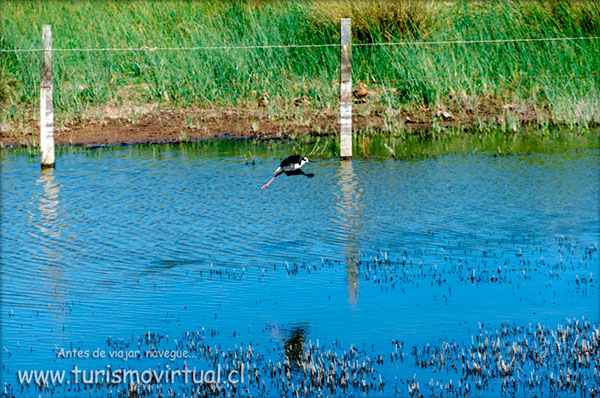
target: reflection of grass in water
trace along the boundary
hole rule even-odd
[[[518,133],[507,133],[490,127],[487,131],[458,129],[435,133],[396,135],[378,132],[363,133],[354,137],[354,158],[374,157],[393,158],[399,160],[420,158],[448,154],[474,153],[483,152],[501,155],[529,153],[547,153],[572,149],[600,149],[600,129],[586,129],[579,132],[571,130],[551,128],[545,130],[533,129],[524,129]],[[110,146],[93,149],[82,147],[56,147],[57,157],[72,153],[82,153],[90,157],[100,158],[107,153],[135,152],[139,149],[151,151],[156,158],[177,152],[198,153],[207,153],[223,156],[239,157],[247,167],[253,167],[265,157],[282,158],[294,152],[313,159],[327,159],[339,157],[339,138],[335,136],[318,137],[302,136],[292,140],[262,140],[248,139],[244,140],[214,139],[186,143],[164,144],[149,144],[126,146]],[[39,156],[39,147],[0,149],[0,153],[20,153],[33,157]]]
[[[399,159],[454,153],[465,153],[488,152],[503,154],[534,152],[549,152],[574,148],[600,148],[598,141],[600,130],[594,130],[581,134],[556,130],[549,130],[545,132],[524,129],[518,133],[507,133],[497,130],[489,129],[485,131],[474,130],[470,132],[457,129],[448,131],[444,134],[422,135],[408,135],[404,137],[391,136],[379,133],[366,140],[355,140],[355,152],[359,155],[363,153],[374,156],[393,156]]]
[[[365,0],[361,2],[342,1],[274,2],[117,2],[34,2],[2,1],[3,33],[0,43],[1,48],[39,48],[41,23],[52,24],[55,48],[229,46],[339,43],[339,18],[352,17],[354,43],[499,39],[522,37],[571,37],[600,35],[600,10],[594,1],[531,1],[527,0],[488,2],[401,2]],[[599,77],[522,79],[530,75],[596,75],[600,67],[600,41],[578,41],[458,45],[353,47],[353,79],[366,81],[369,86],[368,106],[374,109],[431,109],[441,106],[453,110],[506,110],[507,125],[522,111],[546,116],[557,122],[581,122],[600,121]],[[254,106],[262,92],[270,93],[269,113],[288,116],[296,111],[291,99],[307,93],[313,106],[319,109],[338,106],[339,47],[262,49],[191,51],[58,52],[54,54],[55,84],[72,87],[57,87],[54,98],[58,121],[81,119],[97,110],[100,105],[153,102],[175,107],[198,106]],[[35,53],[0,53],[2,123],[25,118],[37,111],[39,90],[16,87],[39,85],[40,57]],[[135,88],[123,88],[127,84],[140,84]]]
[[[503,155],[533,152],[550,152],[578,148],[600,149],[600,129],[595,129],[578,132],[556,129],[539,130],[535,129],[524,129],[518,133],[507,133],[497,129],[490,128],[485,131],[457,129],[434,133],[429,133],[398,135],[378,132],[364,133],[354,137],[353,153],[356,158],[365,157],[391,157],[397,159],[409,159],[448,154],[487,152]],[[339,145],[338,138],[329,137],[324,139],[307,138],[294,144],[295,149],[304,154],[312,152],[315,148],[327,148],[318,152],[320,157],[339,156]]]

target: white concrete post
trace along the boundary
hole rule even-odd
[[[52,38],[50,25],[43,25],[42,38],[42,67],[40,97],[40,133],[41,165],[42,168],[53,168],[55,164],[54,131],[53,92],[52,61]]]
[[[352,67],[351,60],[352,56],[351,41],[351,18],[345,18],[341,20],[341,67],[340,90],[340,155],[341,159],[347,159],[352,157]]]

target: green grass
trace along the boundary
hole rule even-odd
[[[600,7],[593,1],[468,1],[404,2],[280,1],[214,2],[166,1],[19,1],[3,0],[0,4],[0,47],[4,49],[39,48],[41,44],[41,25],[52,24],[54,48],[235,46],[339,43],[339,18],[352,17],[354,43],[401,41],[435,41],[553,37],[600,36]],[[372,93],[369,106],[378,111],[424,109],[432,113],[442,106],[455,112],[486,111],[503,113],[508,123],[526,109],[549,115],[554,123],[583,124],[600,123],[600,39],[584,41],[392,46],[354,46],[353,51],[353,80],[366,80]],[[291,99],[304,94],[310,95],[314,108],[337,108],[339,69],[339,47],[317,48],[201,50],[185,51],[54,52],[55,109],[58,121],[81,119],[103,104],[144,103],[162,103],[171,107],[205,106],[218,107],[254,107],[261,92],[270,92],[273,113],[289,112]],[[20,122],[36,114],[39,97],[40,53],[0,53],[0,91],[1,123]]]

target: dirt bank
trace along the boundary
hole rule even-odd
[[[55,139],[57,145],[83,145],[90,146],[138,143],[156,143],[181,142],[218,137],[241,138],[255,137],[264,139],[275,138],[287,138],[305,134],[321,135],[337,133],[338,129],[338,113],[333,110],[295,109],[281,115],[266,109],[257,108],[251,109],[160,109],[156,106],[148,105],[143,107],[117,108],[104,108],[99,116],[84,121],[67,123],[56,128]],[[354,128],[358,131],[395,131],[399,129],[416,130],[430,129],[435,126],[473,126],[485,122],[503,124],[510,120],[517,124],[551,119],[548,113],[533,107],[515,110],[504,107],[488,107],[472,110],[451,111],[443,109],[432,110],[425,108],[406,113],[398,110],[378,111],[361,107],[362,103],[354,106]],[[36,145],[39,141],[39,122],[31,117],[28,123],[18,128],[11,126],[2,126],[0,134],[0,146],[5,147]],[[512,112],[508,118],[507,111]]]

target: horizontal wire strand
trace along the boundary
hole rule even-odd
[[[340,43],[326,43],[324,44],[301,44],[279,45],[261,45],[239,46],[209,46],[187,47],[150,47],[145,45],[140,47],[116,48],[76,48],[70,49],[62,48],[52,49],[53,52],[108,52],[113,51],[117,52],[150,51],[193,51],[204,50],[208,51],[215,50],[235,50],[258,49],[275,49],[298,48],[314,48],[341,47]],[[425,41],[403,42],[365,43],[354,43],[350,46],[397,46],[448,45],[471,44],[491,44],[527,42],[577,41],[582,40],[598,40],[600,37],[568,37],[546,38],[525,38],[503,39],[466,40],[446,41]],[[0,49],[0,53],[37,52],[45,51],[40,48],[34,48],[32,49]]]
[[[151,83],[129,84],[93,84],[89,85],[81,84],[60,84],[52,86],[56,88],[79,89],[108,87],[111,88],[146,88],[164,86],[180,87],[181,86],[247,86],[282,85],[303,84],[309,83],[316,84],[327,84],[338,85],[339,81],[305,80],[303,81],[275,82],[231,82],[219,83],[215,82],[195,83]],[[534,75],[512,76],[479,76],[447,77],[418,78],[388,79],[377,80],[374,84],[381,82],[413,82],[443,80],[486,80],[484,79],[497,80],[501,79],[510,80],[537,79],[550,78],[577,78],[600,77],[600,74],[578,75],[572,75],[565,74],[561,75]],[[16,88],[23,89],[39,89],[39,85],[19,85],[15,86],[3,86],[2,89],[12,89]]]

